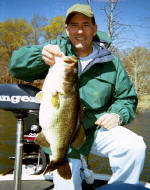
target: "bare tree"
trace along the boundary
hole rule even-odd
[[[128,53],[124,58],[123,60],[122,60],[128,73],[134,84],[135,89],[138,94],[148,94],[150,91],[149,85],[147,85],[150,81],[150,50],[142,47],[137,47],[128,52]]]
[[[91,7],[91,0],[87,0],[88,3]]]
[[[130,30],[128,29],[133,27],[132,26],[127,24],[121,23],[119,20],[119,14],[120,14],[117,9],[117,7],[121,0],[105,0],[105,6],[100,10],[104,11],[106,17],[106,21],[108,25],[108,34],[110,38],[112,41],[112,46],[117,46],[115,45],[119,46],[119,43],[123,44],[123,42],[128,41],[126,40],[130,40],[126,38],[126,39],[121,38],[121,34],[127,30]]]
[[[90,7],[91,5],[91,0],[86,0],[87,3]],[[80,3],[82,3],[82,0],[79,0]]]
[[[48,19],[45,17],[38,15],[40,14],[35,14],[32,19],[31,22],[33,29],[33,44],[39,44],[39,43],[41,39],[44,35],[44,28],[47,24],[48,26]]]

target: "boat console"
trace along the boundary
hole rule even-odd
[[[17,118],[16,133],[16,148],[15,157],[14,176],[14,190],[20,190],[21,188],[21,184],[22,164],[22,160],[23,146],[23,142],[24,122],[24,118],[27,117],[30,112],[38,112],[39,110],[39,104],[35,102],[35,95],[41,90],[37,88],[29,85],[19,84],[0,84],[0,109],[1,109],[13,112]]]
[[[17,84],[1,84],[0,87],[0,109],[2,109],[20,113],[25,113],[29,111],[30,110],[38,110],[39,108],[39,104],[35,102],[35,96],[40,90],[37,88],[29,85]]]

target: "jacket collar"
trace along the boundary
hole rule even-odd
[[[105,63],[113,60],[114,58],[112,54],[106,47],[101,45],[101,43],[97,43],[97,44],[99,47],[99,51],[97,56],[90,62],[89,63],[81,73],[81,67],[79,62],[79,76],[80,76],[92,67],[93,65],[98,64]]]
[[[81,71],[80,62],[79,65],[79,76],[85,72],[94,65],[96,64],[108,62],[113,60],[114,58],[111,52],[107,49],[106,45],[106,43],[108,47],[110,44],[110,40],[108,44],[108,40],[104,41],[106,40],[100,40],[100,37],[98,37],[102,34],[97,33],[97,34],[94,38],[93,40],[96,44],[99,49],[98,55],[88,64],[82,72]],[[71,56],[77,56],[74,50],[68,37],[66,36],[68,35],[63,35],[62,38],[66,41],[65,45],[66,43],[66,55]]]

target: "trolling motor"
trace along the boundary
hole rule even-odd
[[[16,147],[15,156],[14,175],[14,190],[20,190],[21,188],[21,184],[22,166],[22,162],[24,134],[24,118],[25,118],[31,113],[35,113],[37,114],[39,110],[39,104],[35,102],[35,96],[40,90],[37,88],[29,85],[17,84],[1,84],[0,87],[0,109],[3,109],[8,111],[12,111],[17,119],[16,132]],[[30,136],[25,140],[29,141],[32,140],[28,138],[31,136],[27,135]],[[30,129],[33,131],[35,130]]]

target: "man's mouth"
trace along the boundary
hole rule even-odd
[[[85,41],[85,38],[83,37],[77,37],[75,39],[78,41],[82,41],[80,42]]]

